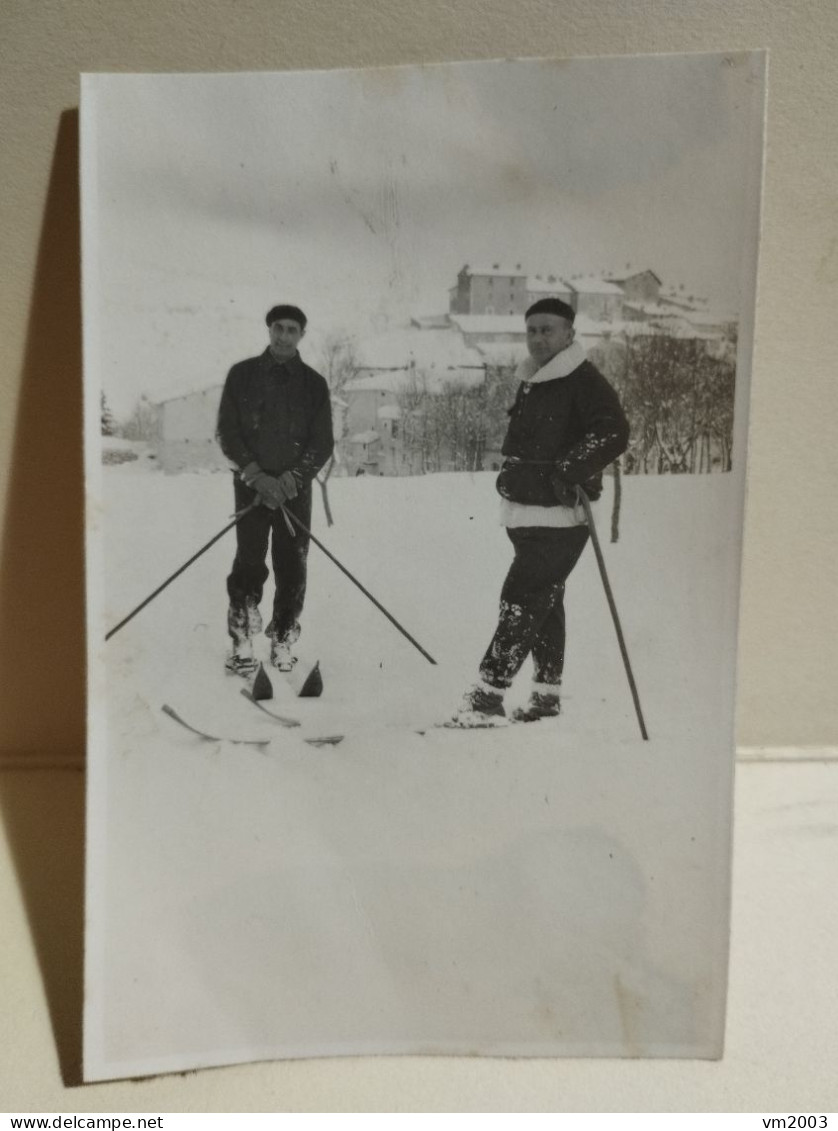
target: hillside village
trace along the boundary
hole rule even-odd
[[[576,337],[612,379],[622,374],[631,380],[630,358],[641,356],[644,345],[659,352],[664,347],[679,365],[725,360],[730,373],[731,416],[737,318],[733,312],[714,311],[707,300],[667,287],[651,268],[618,276],[529,275],[522,265],[484,264],[463,266],[449,290],[448,312],[410,318],[410,322],[356,342],[332,337],[312,363],[326,375],[333,392],[336,447],[334,474],[415,474],[433,470],[490,469],[499,466],[505,409],[514,394],[516,365],[526,354],[524,312],[536,300],[550,296],[562,298],[576,310]],[[148,406],[157,462],[166,471],[227,466],[213,437],[221,384]],[[727,458],[725,429],[707,428],[698,436],[699,378],[694,379],[691,437],[665,435],[657,420],[635,470],[713,470]]]

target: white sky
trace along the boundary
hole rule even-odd
[[[111,407],[120,416],[145,392],[155,400],[223,380],[230,363],[265,348],[264,312],[276,302],[292,301],[307,311],[311,330],[302,352],[316,362],[316,340],[334,329],[365,336],[407,316],[448,310],[448,290],[463,263],[520,263],[528,274],[620,273],[649,266],[668,284],[682,283],[717,306],[738,309],[750,300],[743,256],[759,183],[763,56],[755,53],[433,65],[349,71],[202,75],[109,75],[85,77],[83,106],[83,183],[90,220],[85,226],[86,330]]]

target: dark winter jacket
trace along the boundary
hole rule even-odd
[[[502,449],[505,458],[497,483],[498,493],[512,502],[542,506],[555,506],[566,501],[567,486],[581,485],[592,499],[601,494],[603,470],[627,448],[630,428],[615,391],[596,367],[584,359],[580,364],[566,375],[547,380],[524,380],[519,386],[515,402],[509,411],[510,421]]]
[[[272,476],[292,469],[303,484],[309,483],[333,452],[333,438],[330,393],[325,379],[297,356],[286,363],[278,363],[267,348],[260,356],[237,363],[229,372],[222,395],[218,415],[217,438],[225,455],[241,469],[254,462]]]

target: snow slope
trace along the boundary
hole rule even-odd
[[[103,648],[107,723],[91,749],[90,919],[86,1056],[88,1079],[279,1056],[381,1052],[718,1056],[724,1013],[740,487],[731,476],[625,479],[621,540],[608,544],[610,497],[599,504],[598,523],[652,741],[642,742],[593,554],[589,548],[568,582],[568,652],[562,717],[538,725],[475,733],[416,729],[448,716],[472,678],[494,626],[497,597],[512,551],[498,520],[493,474],[337,479],[329,485],[335,525],[328,529],[315,498],[314,532],[438,662],[431,666],[313,545],[302,644],[307,655],[320,658],[327,690],[321,701],[296,700],[282,683],[272,706],[301,720],[298,730],[282,729],[247,704],[222,668],[226,642],[224,582],[235,544],[231,532]],[[225,523],[233,500],[227,474],[164,475],[130,464],[105,468],[105,623],[112,626]],[[165,701],[212,734],[271,739],[265,748],[200,742],[160,712]],[[344,732],[342,745],[314,749],[302,738]],[[525,698],[528,673],[522,673],[510,702]]]

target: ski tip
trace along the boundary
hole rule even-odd
[[[250,695],[254,701],[258,701],[269,700],[273,698],[273,688],[270,679],[264,669],[264,666],[260,663],[250,689]]]
[[[318,660],[313,666],[298,693],[298,697],[319,697],[322,693],[324,686]]]

